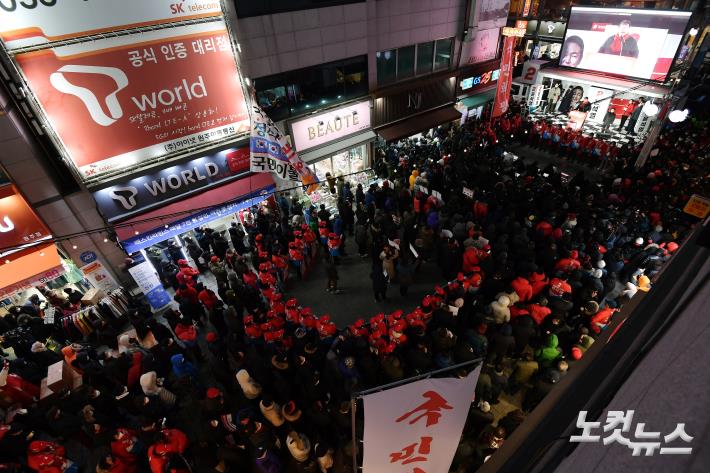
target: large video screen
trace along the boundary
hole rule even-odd
[[[658,81],[665,81],[692,12],[609,8],[572,7],[559,62],[560,66],[570,67]]]

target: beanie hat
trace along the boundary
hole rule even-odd
[[[490,404],[486,401],[481,401],[483,402],[480,402],[478,407],[482,412],[486,413],[490,412],[491,408]]]
[[[222,393],[221,392],[218,388],[214,387],[211,387],[207,390],[206,395],[207,399],[215,399],[219,397]]]
[[[592,275],[593,277],[598,279],[602,277],[603,273],[601,269],[595,269],[592,271]]]
[[[605,261],[602,259],[597,262],[597,268],[602,269],[604,269],[606,265]]]
[[[642,245],[644,241],[643,238],[639,237],[635,239],[634,242],[637,245]]]
[[[212,343],[216,341],[217,340],[217,336],[215,332],[208,332],[205,338],[207,342]]]
[[[219,257],[217,256],[212,256],[210,260],[210,261],[214,263],[219,262]]]

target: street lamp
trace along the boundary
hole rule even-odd
[[[643,107],[642,110],[644,114],[650,117],[654,116],[658,113],[658,109],[659,110],[657,105],[651,102],[647,102]]]
[[[687,117],[689,112],[688,109],[680,110],[676,109],[669,113],[668,118],[671,122],[676,123],[678,123],[684,121]]]

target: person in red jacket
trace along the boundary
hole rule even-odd
[[[177,261],[180,268],[180,270],[176,276],[179,284],[182,285],[194,286],[196,283],[196,277],[200,274],[198,270],[193,268],[189,266],[187,260],[182,259]]]
[[[526,302],[532,299],[533,295],[532,287],[529,281],[522,277],[518,277],[511,282],[511,286],[515,291],[519,297],[520,302]]]
[[[199,296],[198,295],[199,300],[205,307],[209,311],[211,311],[219,300],[217,296],[212,290],[205,287],[199,287],[202,285],[198,285],[197,289],[200,289]]]
[[[188,300],[190,304],[197,305],[199,302],[199,294],[195,287],[190,285],[182,284],[176,292],[176,295],[183,299]]]
[[[110,469],[111,473],[135,473],[138,468],[138,460],[135,452],[137,449],[137,438],[134,432],[128,429],[120,428],[116,430],[111,443],[112,464]]]
[[[563,279],[557,278],[553,278],[550,283],[549,292],[550,297],[555,297],[560,298],[566,293],[571,294],[572,290],[571,286]]]
[[[27,466],[33,470],[42,473],[61,473],[73,463],[67,459],[64,447],[56,443],[48,441],[43,441],[35,440],[29,444],[28,449]]]
[[[549,279],[544,272],[534,272],[529,276],[529,280],[532,290],[532,294],[534,298],[541,293],[549,283]]]
[[[549,316],[552,312],[547,306],[547,300],[543,297],[535,304],[529,304],[528,308],[530,315],[537,324],[540,325],[544,322],[545,318]]]
[[[581,263],[576,259],[577,255],[577,251],[572,251],[568,257],[560,259],[555,266],[555,271],[562,271],[566,273],[570,273],[580,268],[581,268]]]
[[[590,318],[590,328],[595,334],[600,334],[603,329],[607,326],[614,312],[619,310],[608,307],[600,310]]]
[[[186,435],[178,429],[165,429],[161,431],[161,440],[160,440],[148,448],[148,457],[149,463],[152,473],[164,473],[166,471],[172,455],[183,455],[189,443]]]

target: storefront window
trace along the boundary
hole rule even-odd
[[[319,179],[324,181],[326,173],[330,172],[333,177],[344,176],[348,176],[346,179],[350,181],[361,182],[355,173],[360,173],[366,169],[367,161],[367,153],[368,145],[364,144],[359,146],[340,152],[310,165],[310,167],[316,174]]]
[[[423,74],[430,73],[432,70],[434,47],[434,42],[421,43],[417,45],[417,65],[416,67],[417,75]]]
[[[386,84],[395,81],[396,77],[396,49],[381,51],[376,53],[377,72],[378,84]]]
[[[451,54],[453,41],[452,37],[447,39],[439,40],[436,41],[436,52],[434,62],[434,69],[435,71],[447,69],[451,66]]]
[[[367,56],[360,56],[352,58],[256,79],[255,84],[259,104],[274,121],[279,121],[294,115],[337,103],[368,93]]]
[[[397,79],[401,79],[411,77],[414,75],[415,57],[415,46],[413,45],[408,47],[400,48],[398,50]]]
[[[322,181],[326,179],[326,173],[333,174],[332,166],[330,157],[320,161],[314,164],[314,170],[319,180]]]

